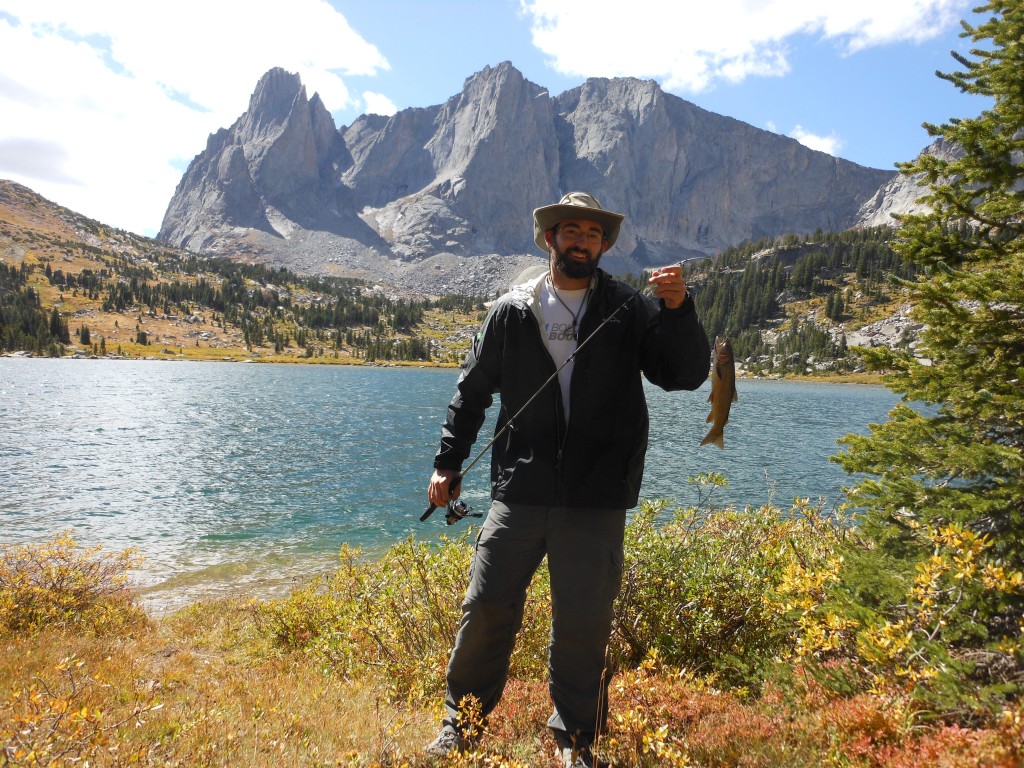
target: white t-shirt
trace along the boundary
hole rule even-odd
[[[568,421],[570,408],[570,385],[574,361],[566,362],[576,350],[578,332],[589,301],[590,288],[571,290],[555,288],[548,277],[542,283],[540,289],[541,315],[544,321],[542,336],[557,368],[564,365],[559,371],[558,378],[561,391],[566,421]]]

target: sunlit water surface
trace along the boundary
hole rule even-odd
[[[433,540],[447,529],[440,514],[421,524],[426,485],[446,405],[454,390],[457,370],[138,361],[6,359],[0,361],[0,544],[38,542],[68,528],[83,545],[101,544],[106,553],[134,546],[146,559],[134,577],[146,605],[157,610],[230,591],[268,596],[333,567],[343,542],[373,554],[408,536]],[[852,479],[827,458],[841,450],[835,440],[850,432],[866,433],[868,423],[882,421],[898,398],[883,387],[741,380],[722,449],[698,444],[706,432],[708,384],[696,392],[666,393],[648,386],[652,426],[643,496],[693,504],[699,496],[687,479],[705,471],[725,474],[730,484],[714,496],[719,504],[788,504],[798,495],[835,502]],[[487,509],[487,458],[466,477],[463,496],[478,512]]]

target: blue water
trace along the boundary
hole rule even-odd
[[[305,580],[310,573],[331,568],[343,542],[373,554],[406,537],[432,538],[461,529],[446,528],[440,514],[421,524],[426,486],[445,408],[454,390],[457,370],[141,361],[43,360],[0,358],[0,544],[39,542],[66,528],[84,545],[101,544],[106,552],[136,547],[147,559],[134,576],[144,600],[157,609],[231,590],[269,594]],[[725,450],[698,445],[706,430],[708,384],[696,392],[669,394],[648,386],[653,432],[642,496],[694,504],[698,495],[686,478],[705,472],[722,472],[730,485],[715,496],[719,504],[789,504],[796,495],[836,502],[851,479],[826,458],[838,452],[836,438],[883,420],[898,398],[883,387],[742,380],[727,429]],[[488,463],[485,457],[465,479],[463,497],[477,510],[486,510]]]

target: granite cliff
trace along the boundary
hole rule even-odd
[[[855,222],[855,227],[895,226],[893,215],[926,213],[930,208],[920,200],[929,192],[924,174],[919,173],[907,175],[900,174],[892,178],[862,205]],[[956,160],[963,155],[962,148],[938,138],[922,151],[919,155],[932,155],[948,161]]]
[[[158,238],[178,247],[281,264],[299,272],[354,275],[430,292],[495,290],[522,268],[543,258],[532,241],[531,210],[574,189],[590,190],[605,206],[627,214],[619,241],[604,263],[613,271],[624,272],[688,257],[710,255],[730,245],[765,236],[849,228],[865,215],[862,208],[896,173],[868,168],[806,148],[796,141],[702,109],[664,91],[654,82],[629,78],[593,79],[554,98],[506,62],[468,77],[461,92],[438,106],[403,110],[390,117],[366,115],[338,130],[318,95],[309,98],[297,75],[274,68],[258,82],[247,111],[229,128],[217,131],[191,163],[168,206]]]

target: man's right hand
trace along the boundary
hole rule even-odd
[[[459,475],[459,471],[450,469],[435,469],[430,479],[428,490],[428,498],[431,504],[439,507],[445,507],[449,501],[458,498],[461,490],[461,484],[457,485],[454,492],[450,492],[452,481]]]

